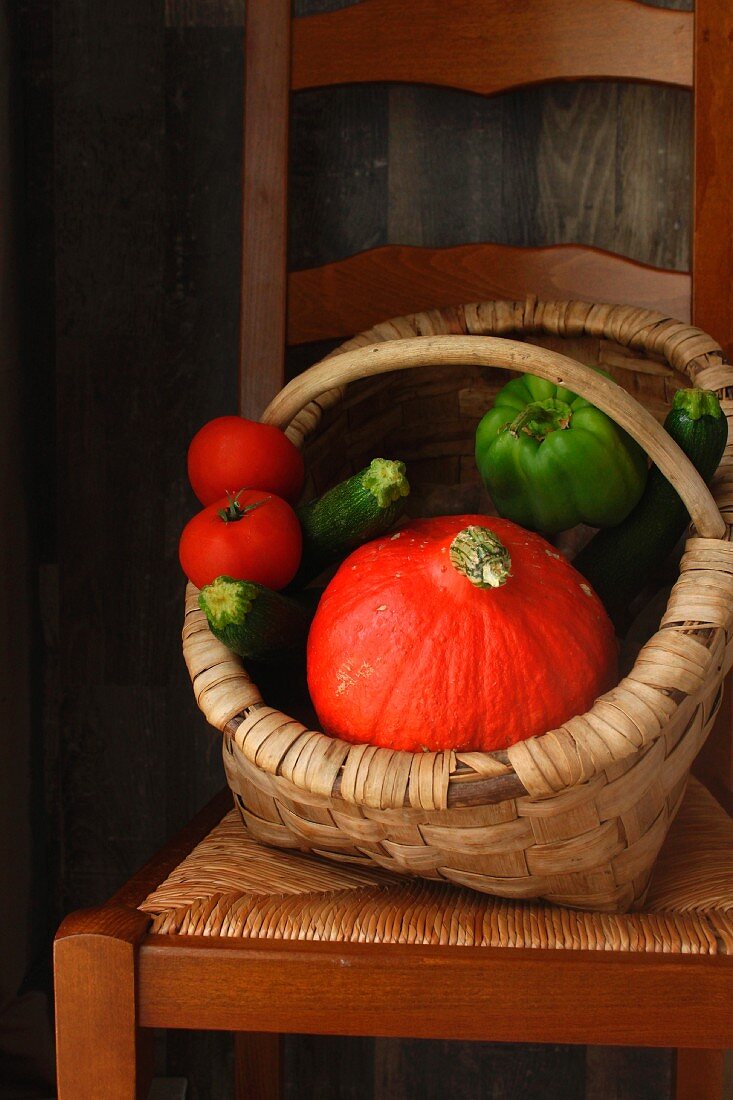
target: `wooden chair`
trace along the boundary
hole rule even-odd
[[[730,352],[733,342],[729,279],[733,270],[733,116],[728,109],[733,82],[733,19],[726,0],[698,0],[696,15],[656,9],[632,0],[539,0],[515,7],[500,0],[452,0],[449,23],[444,0],[379,0],[290,23],[290,0],[252,0],[248,3],[241,371],[241,410],[257,416],[282,384],[285,345],[346,336],[390,315],[493,297],[585,297],[652,305],[708,330]],[[710,793],[694,782],[661,856],[646,912],[616,918],[582,917],[547,906],[509,905],[476,895],[457,908],[453,888],[439,886],[440,897],[407,881],[386,886],[378,871],[353,870],[258,846],[246,837],[227,790],[104,906],[67,917],[55,942],[59,1100],[121,1100],[146,1095],[152,1028],[222,1029],[237,1032],[237,1096],[273,1097],[278,1094],[278,1032],[677,1046],[677,1096],[707,1098],[722,1093],[722,1050],[733,1045],[733,929],[726,905],[706,906],[705,890],[730,880],[729,855],[733,826]],[[317,270],[285,274],[288,97],[291,89],[379,79],[451,85],[488,95],[523,84],[581,77],[655,81],[695,89],[694,253],[691,274],[663,272],[589,248],[514,249],[485,244],[436,251],[390,245]],[[730,780],[730,733],[727,727],[707,768],[719,794]],[[456,76],[447,30],[460,45],[460,76]],[[387,928],[384,904],[401,918]],[[488,929],[482,941],[467,934],[468,927]],[[485,40],[492,42],[492,66],[485,64]],[[228,872],[217,857],[226,849]]]

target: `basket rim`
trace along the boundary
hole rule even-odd
[[[733,612],[733,547],[731,542],[733,458],[723,457],[712,491],[727,527],[722,538],[701,538],[694,533],[687,541],[679,575],[658,631],[641,650],[630,673],[614,688],[597,699],[590,710],[555,729],[493,752],[410,753],[347,742],[306,728],[265,703],[241,661],[211,635],[193,586],[188,586],[183,648],[197,699],[209,722],[235,741],[251,762],[297,790],[384,809],[420,806],[431,809],[485,805],[519,797],[572,796],[572,787],[588,782],[609,767],[650,748],[670,719],[681,720],[706,689],[712,664],[722,665],[726,628]],[[532,295],[523,302],[497,300],[400,317],[379,324],[338,346],[326,359],[375,344],[413,336],[461,335],[526,336],[533,334],[598,337],[656,357],[728,401],[724,408],[730,424],[733,414],[733,368],[726,363],[719,345],[702,330],[649,310],[605,303],[539,301]],[[291,420],[285,431],[299,447],[316,431],[324,411],[342,401],[346,386],[335,386],[308,403]],[[717,592],[691,611],[690,598],[702,583],[704,593]],[[265,421],[280,394],[261,417]]]

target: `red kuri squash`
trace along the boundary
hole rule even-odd
[[[599,599],[577,571],[544,539],[496,516],[463,515],[415,521],[397,533],[363,545],[345,560],[323,594],[311,628],[308,644],[308,687],[324,730],[343,739],[412,751],[448,749],[493,750],[551,729],[584,710],[617,679],[617,648],[613,628]]]

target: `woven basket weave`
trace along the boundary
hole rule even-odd
[[[308,851],[347,863],[376,864],[399,873],[449,881],[506,898],[537,898],[586,909],[623,910],[642,902],[652,866],[683,795],[689,770],[713,723],[720,702],[722,678],[733,660],[733,544],[733,457],[728,447],[710,493],[660,425],[675,389],[692,383],[717,391],[728,419],[733,415],[733,373],[714,340],[698,329],[639,308],[575,302],[542,303],[531,298],[524,302],[497,301],[394,319],[358,336],[289,384],[267,409],[262,419],[280,425],[304,451],[311,494],[322,491],[379,455],[404,459],[413,490],[409,499],[414,514],[485,511],[487,505],[472,458],[475,425],[510,370],[536,373],[586,396],[635,436],[682,496],[695,523],[658,630],[640,651],[631,671],[586,714],[571,719],[558,729],[493,753],[406,753],[344,742],[320,733],[266,703],[240,661],[210,634],[192,585],[187,590],[184,651],[197,702],[211,724],[224,733],[224,762],[229,784],[252,836],[267,844]],[[623,390],[578,364],[601,364]]]

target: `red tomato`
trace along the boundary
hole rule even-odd
[[[236,501],[221,498],[197,514],[184,526],[179,545],[179,557],[182,568],[192,583],[200,588],[222,575],[258,583],[275,590],[285,587],[293,577],[300,563],[302,536],[299,520],[290,505],[276,495],[258,490],[244,489],[236,495]]]
[[[188,449],[188,475],[194,492],[203,505],[209,505],[244,486],[274,493],[291,503],[295,503],[302,489],[304,478],[303,456],[279,428],[249,420],[238,416],[224,416],[209,421],[194,436]]]

